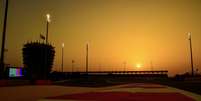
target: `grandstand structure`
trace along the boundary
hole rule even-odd
[[[92,76],[124,76],[139,77],[168,77],[168,71],[166,70],[162,70],[158,71],[96,71],[80,72],[61,72],[63,73],[59,72],[62,74],[66,76],[81,76],[85,75]]]

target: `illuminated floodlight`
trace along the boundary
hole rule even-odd
[[[191,33],[189,31],[188,36],[189,41],[191,38]]]
[[[47,20],[49,22],[51,22],[50,18],[50,14],[46,14]]]
[[[64,43],[62,43],[62,47],[64,47]]]

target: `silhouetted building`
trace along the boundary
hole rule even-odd
[[[53,63],[55,52],[54,47],[52,45],[43,43],[36,42],[32,42],[24,45],[23,50],[23,63],[27,71],[27,76],[31,79],[46,79],[47,76],[51,70]]]

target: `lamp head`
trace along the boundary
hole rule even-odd
[[[64,43],[62,43],[62,47],[64,47]]]
[[[46,14],[47,20],[49,22],[51,22],[50,18],[50,14]]]
[[[192,33],[188,32],[188,39],[191,39],[191,34]]]

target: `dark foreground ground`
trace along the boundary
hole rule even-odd
[[[113,78],[113,83],[107,81],[107,85],[106,85],[102,82],[98,82],[101,83],[105,85],[100,85],[99,83],[97,86],[96,80],[100,81],[100,78],[95,80],[91,79],[80,78],[78,79],[73,79],[66,81],[67,80],[61,81],[57,81],[56,84],[42,85],[30,85],[12,86],[0,87],[0,100],[3,101],[90,101],[143,101],[201,101],[201,95],[182,90],[167,86],[163,85],[146,82],[144,83],[138,83],[139,81],[136,83],[132,83],[115,85],[123,82],[119,82],[119,80],[114,83],[115,80]],[[84,86],[86,85],[89,87],[81,87],[79,86]],[[77,86],[73,85],[72,80]],[[125,80],[121,80],[125,83],[126,83]],[[68,86],[69,83],[72,86]],[[82,80],[82,82],[79,81]],[[91,85],[93,86],[88,86]]]
[[[105,87],[110,86],[123,84],[138,83],[153,83],[157,84],[166,85],[168,86],[177,88],[195,93],[201,95],[201,80],[199,79],[194,79],[178,80],[171,78],[146,78],[122,77],[113,77],[95,76],[87,76],[89,77],[86,77],[70,78],[57,81],[51,81],[51,85],[71,86],[82,87]],[[34,84],[28,80],[9,80],[9,82],[7,86],[13,86],[30,85],[36,85]]]
[[[201,95],[201,80],[197,79],[190,79],[182,80],[178,80],[171,78],[139,78],[121,77],[116,78],[102,77],[86,77],[82,78],[77,78],[54,82],[55,85],[71,86],[86,87],[102,87],[116,85],[124,84],[135,83],[152,83],[166,85],[168,86],[177,88],[188,91]]]
[[[201,95],[201,81],[187,81],[189,80],[184,81],[186,80],[182,81],[168,80],[170,81],[155,81],[155,83],[166,85],[168,85],[168,86],[177,88],[188,91]]]

